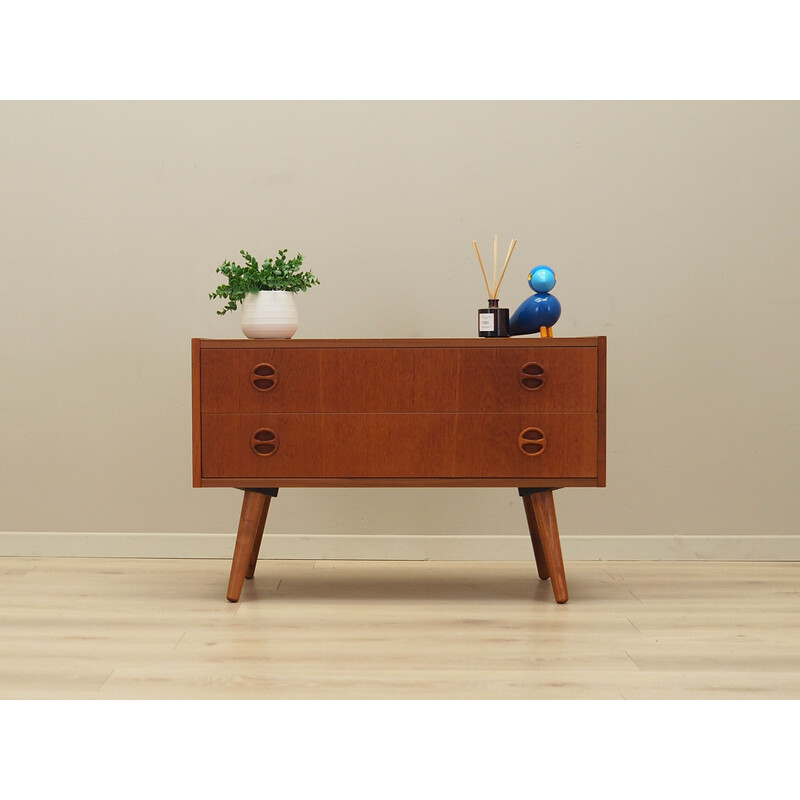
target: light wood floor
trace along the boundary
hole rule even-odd
[[[540,582],[532,562],[422,562],[262,561],[237,605],[225,601],[229,561],[215,560],[0,558],[0,698],[111,698],[510,699],[800,699],[800,563],[640,562],[568,562],[569,604],[555,604],[549,582]]]

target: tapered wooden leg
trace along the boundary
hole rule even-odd
[[[558,603],[565,603],[568,599],[568,593],[562,555],[552,490],[547,490],[530,495],[532,504],[547,567],[550,577],[555,598]]]
[[[246,573],[249,568],[262,514],[269,498],[265,495],[257,492],[245,490],[232,564],[227,594],[227,599],[232,602],[237,602],[240,597]]]
[[[251,553],[248,568],[244,578],[248,579],[252,579],[254,575],[264,531],[270,504],[271,496],[265,496],[265,502],[257,526],[256,534]]]
[[[533,506],[531,495],[522,495],[523,504],[524,506],[536,564],[538,573],[540,579],[545,580],[550,577],[547,567],[541,540]]]

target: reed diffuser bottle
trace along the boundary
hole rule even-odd
[[[506,259],[498,281],[497,276],[497,235],[495,235],[494,244],[494,260],[493,285],[491,289],[476,240],[473,243],[488,293],[488,308],[478,309],[478,337],[509,337],[509,308],[499,308],[498,291],[517,241],[513,239],[510,245]]]
[[[488,300],[488,308],[479,309],[478,314],[478,335],[481,337],[505,337],[509,336],[509,308],[499,308],[499,301],[496,297]]]

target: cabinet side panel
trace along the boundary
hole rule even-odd
[[[607,343],[606,336],[598,337],[597,353],[598,357],[598,368],[597,372],[598,378],[598,455],[597,472],[598,486],[602,487],[606,486],[606,438],[607,392]]]
[[[193,487],[200,487],[202,478],[201,467],[201,408],[200,385],[200,339],[194,338],[192,342],[191,354],[192,372],[192,437],[193,459]]]

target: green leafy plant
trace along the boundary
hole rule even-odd
[[[214,292],[209,295],[209,299],[220,298],[228,301],[222,310],[216,312],[222,316],[229,311],[235,311],[249,293],[255,293],[261,291],[275,291],[304,292],[312,285],[319,284],[319,280],[309,271],[303,272],[299,271],[304,257],[299,253],[292,259],[286,259],[287,250],[278,250],[278,257],[265,260],[260,266],[256,258],[245,251],[240,251],[246,266],[241,266],[232,261],[225,260],[215,271],[227,277],[227,284],[221,284]]]

